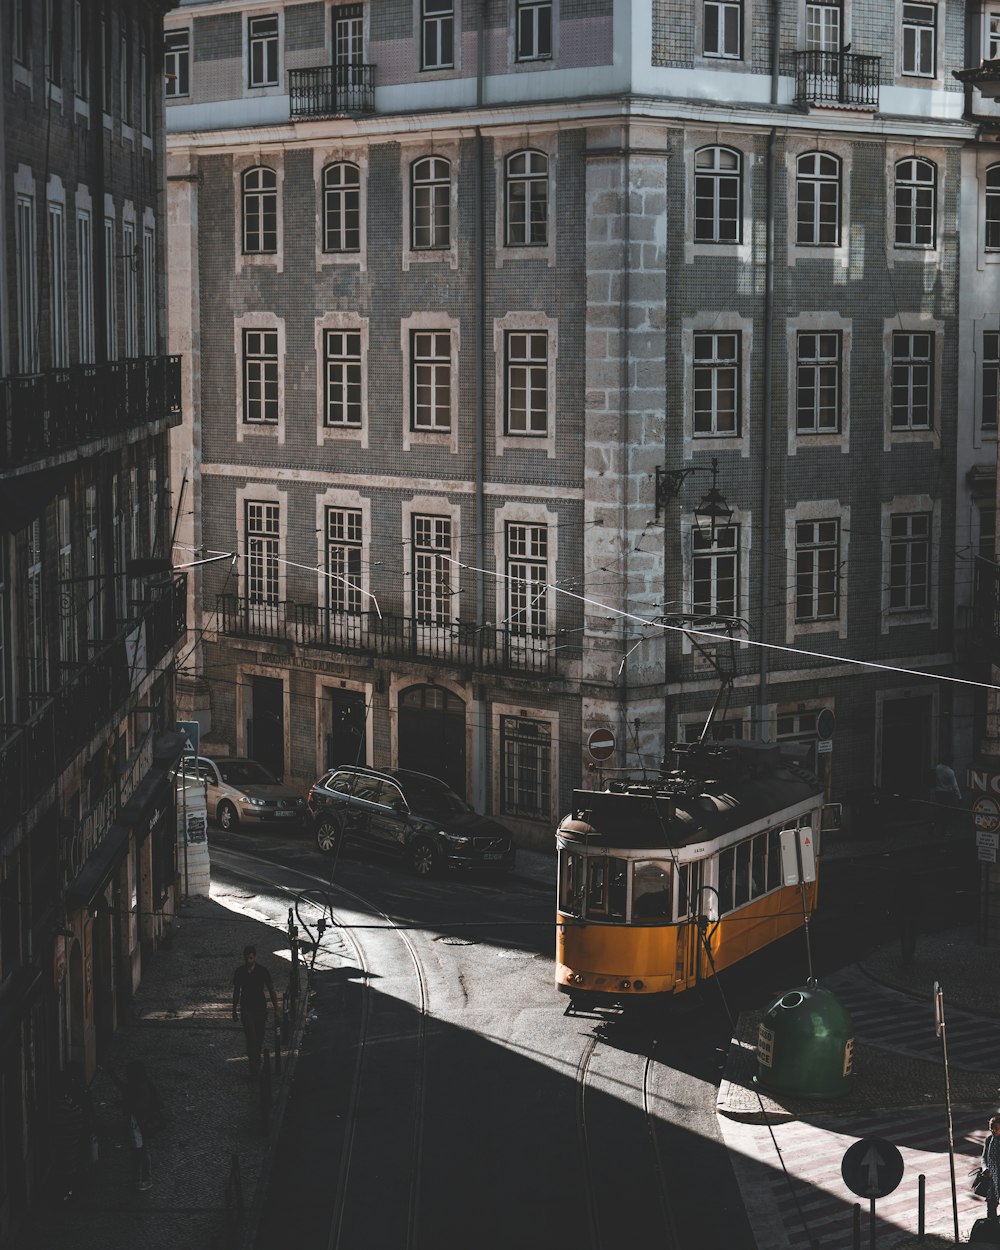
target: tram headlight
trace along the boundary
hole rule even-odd
[[[632,982],[628,979],[623,979],[620,983],[620,988],[624,990],[628,990],[632,988]]]

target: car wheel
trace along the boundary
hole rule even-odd
[[[222,829],[228,831],[235,829],[239,825],[239,820],[237,810],[231,802],[224,801],[219,804],[217,815],[218,822]]]
[[[315,837],[317,845],[320,851],[326,854],[332,853],[337,850],[342,834],[342,823],[338,819],[328,816],[323,816],[316,826]]]
[[[439,855],[435,846],[428,840],[421,838],[413,842],[410,848],[410,864],[414,873],[419,876],[428,876],[434,873],[437,869],[439,861]]]

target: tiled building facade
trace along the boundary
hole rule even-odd
[[[196,630],[181,697],[211,746],[251,754],[302,783],[347,758],[430,770],[541,845],[587,769],[589,731],[609,725],[618,737],[617,764],[658,764],[670,742],[699,732],[719,686],[710,637],[693,647],[677,623],[733,621],[746,646],[717,648],[733,687],[717,732],[807,741],[834,800],[883,789],[921,789],[939,752],[971,759],[982,709],[977,693],[894,669],[979,678],[989,672],[971,634],[974,559],[993,556],[997,382],[991,196],[996,108],[952,76],[987,53],[995,15],[953,2],[695,0],[513,0],[237,5],[182,3],[167,19],[172,333],[176,351],[191,352],[184,399],[195,420],[174,443],[174,479],[191,485],[174,558],[202,560],[190,584]],[[734,513],[707,538],[696,531],[694,511],[713,479]]]
[[[180,421],[180,366],[166,352],[164,141],[161,77],[163,5],[139,0],[113,5],[15,0],[4,8],[0,101],[0,536],[0,1244],[15,1236],[33,1204],[51,1199],[57,1099],[72,1065],[88,1081],[170,921],[176,901],[176,836],[168,771],[182,750],[174,704],[174,648],[186,630],[184,577],[171,574],[168,428]]]

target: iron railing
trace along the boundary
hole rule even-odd
[[[410,658],[475,670],[554,674],[558,672],[557,635],[547,634],[529,635],[491,625],[478,626],[459,621],[438,624],[408,617],[370,613],[346,614],[320,606],[287,601],[261,602],[231,595],[219,595],[217,602],[218,626],[221,633],[289,643],[302,646],[394,658]]]
[[[802,104],[854,107],[877,110],[879,103],[880,57],[843,52],[811,50],[795,52],[796,80],[796,102]]]
[[[374,64],[338,64],[289,71],[290,119],[373,113],[374,109]]]
[[[975,557],[973,623],[976,640],[987,650],[993,663],[1000,663],[1000,565],[983,557]]]
[[[127,630],[101,645],[89,662],[69,671],[64,683],[43,699],[19,727],[0,727],[0,734],[9,733],[0,742],[0,831],[9,827],[40,799],[59,773],[93,736],[96,728],[116,715],[127,699],[133,684],[125,644],[125,634],[134,630],[138,622],[131,622]],[[146,668],[153,669],[186,631],[186,576],[176,574],[150,603],[144,605],[140,619],[146,630]]]
[[[180,415],[180,356],[148,356],[97,364],[77,365],[30,375],[17,375],[0,379],[0,471],[78,447],[91,440],[124,433],[150,422]]]

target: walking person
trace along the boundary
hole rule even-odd
[[[112,1072],[107,1073],[122,1092],[122,1103],[127,1137],[132,1157],[133,1179],[138,1190],[145,1191],[152,1189],[151,1158],[149,1148],[149,1137],[163,1125],[163,1108],[160,1095],[150,1079],[143,1063],[131,1060],[126,1066],[124,1083]]]
[[[953,818],[950,811],[963,797],[953,768],[950,756],[943,756],[940,762],[933,767],[932,774],[931,800],[934,805],[932,812],[932,832],[940,828],[946,831],[951,827]]]
[[[278,1006],[272,978],[267,968],[257,962],[256,946],[246,945],[243,954],[243,964],[236,969],[233,979],[233,1019],[241,1018],[246,1041],[246,1047],[251,1079],[255,1077],[259,1066],[266,1025],[268,995],[273,1006],[276,1023],[278,1018]]]
[[[988,1193],[985,1198],[987,1210],[987,1219],[995,1225],[998,1221],[998,1197],[1000,1197],[1000,1116],[995,1115],[990,1118],[988,1126],[989,1133],[984,1143],[981,1160],[981,1168],[989,1173],[991,1184]]]

